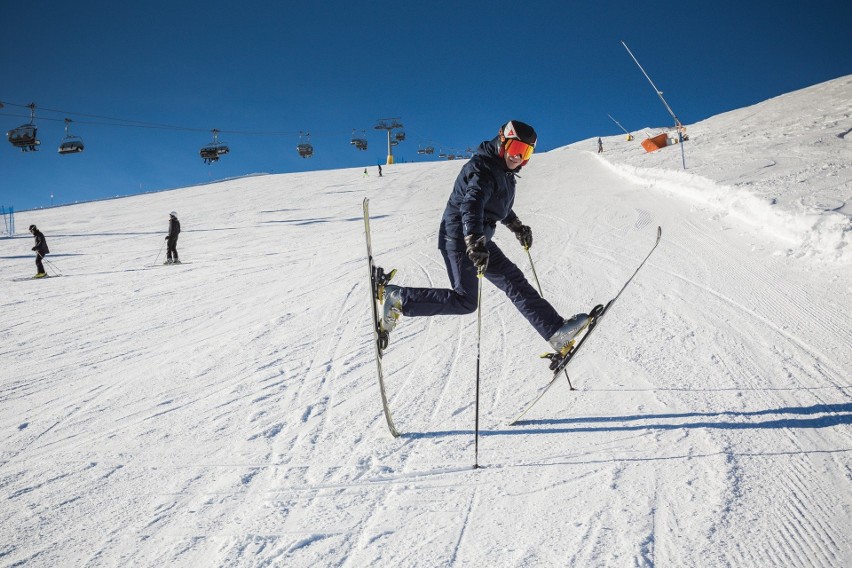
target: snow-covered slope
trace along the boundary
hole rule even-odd
[[[694,198],[702,189],[739,188],[720,165],[732,145],[719,142],[733,122],[725,115],[691,127],[687,158],[695,166],[681,179],[673,152],[633,156],[610,140],[603,156],[570,147],[534,156],[520,181],[516,210],[535,233],[532,256],[546,296],[566,315],[612,297],[648,249],[660,224],[664,241],[570,368],[574,392],[561,380],[520,426],[506,423],[547,382],[546,364],[536,357],[547,347],[504,297],[486,283],[483,294],[480,470],[473,470],[476,317],[402,318],[385,358],[389,397],[402,437],[391,439],[382,416],[373,360],[360,200],[372,199],[374,251],[380,264],[397,267],[403,285],[446,286],[446,273],[435,243],[439,217],[461,162],[387,166],[384,177],[363,178],[362,169],[255,177],[163,193],[18,214],[19,229],[36,222],[50,240],[51,260],[66,276],[40,281],[13,281],[34,271],[27,234],[0,243],[0,566],[843,566],[852,563],[850,470],[852,466],[852,274],[844,234],[834,248],[807,245],[806,227],[821,239],[833,234],[812,222],[792,238],[743,219],[734,200]],[[750,123],[751,157],[802,155],[798,137],[786,147],[762,134],[777,122],[772,112],[755,112]],[[181,267],[153,266],[173,209],[182,218]],[[822,164],[837,164],[837,176],[848,176],[848,138],[823,144],[837,152],[813,164],[808,152],[797,167],[819,181]],[[832,83],[796,95],[784,112],[793,118],[821,105]],[[774,177],[778,207],[795,219],[798,180]],[[500,228],[496,240],[528,275],[530,262],[511,234]],[[678,189],[624,176],[628,165],[632,175],[679,181]],[[742,163],[733,167],[757,184],[766,180]]]
[[[629,142],[624,135],[604,138],[603,160],[631,181],[664,189],[712,207],[719,215],[730,215],[763,228],[788,244],[779,251],[785,254],[852,261],[852,91],[852,79],[850,75],[701,121],[686,128],[689,139],[683,147],[673,146],[648,154],[638,146],[642,139],[667,130],[646,128],[635,133],[635,140]],[[575,149],[597,150],[596,139],[572,144]]]

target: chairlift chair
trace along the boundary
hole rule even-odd
[[[31,103],[27,105],[31,112],[31,119],[29,123],[20,126],[12,130],[7,132],[7,139],[15,147],[20,148],[22,152],[32,151],[36,151],[40,142],[37,138],[37,128],[34,123],[34,118],[35,104]]]
[[[220,132],[216,129],[212,129],[213,137],[213,141],[200,149],[199,153],[205,164],[211,164],[219,160],[220,157],[229,153],[229,147],[226,145],[218,141],[218,134]]]
[[[82,139],[78,136],[69,134],[69,126],[72,121],[66,117],[65,122],[65,136],[58,148],[58,153],[61,155],[79,153],[84,150],[84,145]]]
[[[310,158],[313,154],[313,147],[310,143],[310,133],[300,131],[300,142],[296,148],[299,155],[303,158]],[[301,140],[304,138],[304,141]]]
[[[58,149],[58,153],[61,155],[79,153],[84,150],[84,145],[81,138],[75,136],[71,136],[62,141]]]
[[[297,145],[297,151],[302,158],[310,158],[313,153],[313,149],[312,144],[302,143]]]
[[[350,144],[355,146],[359,150],[367,150],[368,144],[367,140],[362,137],[356,137],[354,128],[352,134],[352,138]]]
[[[201,149],[200,153],[202,158],[205,158],[205,163],[211,163],[218,160],[221,156],[228,154],[230,150],[228,146],[221,144],[216,145],[208,145]]]
[[[199,152],[200,156],[203,160],[205,164],[211,164],[219,160],[219,153],[216,146],[208,145],[201,148]]]
[[[7,132],[8,141],[14,146],[21,149],[22,152],[32,151],[36,151],[40,142],[37,138],[37,127],[31,124],[25,124]]]
[[[406,137],[405,132],[401,130],[395,134],[396,141],[404,141]]]

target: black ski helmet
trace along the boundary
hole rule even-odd
[[[34,224],[29,226],[29,231],[31,232],[37,230],[36,224],[35,226]]]
[[[499,131],[500,151],[500,156],[503,157],[508,143],[512,140],[518,140],[535,148],[537,140],[537,134],[532,126],[517,120],[512,120],[501,126]],[[522,167],[528,163],[528,158],[521,163]]]

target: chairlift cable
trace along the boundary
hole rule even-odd
[[[112,126],[188,132],[211,132],[210,128],[193,127],[152,122],[95,114],[76,112],[39,106],[40,115],[37,121],[66,122],[68,115],[92,120],[80,120],[75,118],[74,122],[79,125]],[[270,131],[236,130],[217,129],[218,133],[226,135],[249,136],[271,136],[290,137],[298,135],[304,135],[306,131],[284,131],[276,130]],[[14,107],[30,110],[27,114],[12,112],[0,112],[0,116],[29,118],[32,124],[35,120],[35,105],[32,103],[25,105],[0,100],[0,108],[7,107]],[[416,133],[407,128],[395,141],[409,140],[413,137],[423,142],[429,148],[441,147],[446,148],[451,145],[437,143],[431,139],[427,140],[416,135]],[[398,118],[379,118],[380,123],[384,122],[384,128],[403,129]],[[312,130],[310,134],[316,137],[337,137],[341,136],[341,131],[320,131]],[[44,116],[40,113],[57,113],[64,116],[61,118]],[[366,141],[366,130],[362,129],[362,138]]]

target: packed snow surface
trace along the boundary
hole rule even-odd
[[[389,400],[401,437],[391,438],[382,413],[373,352],[361,201],[370,197],[374,254],[402,285],[446,287],[448,278],[436,245],[438,223],[461,161],[386,166],[382,178],[356,169],[255,177],[129,198],[17,214],[18,235],[0,242],[0,566],[814,566],[852,566],[852,377],[852,261],[849,212],[852,195],[852,78],[845,77],[688,126],[684,170],[679,145],[648,154],[634,141],[609,136],[600,155],[594,139],[534,156],[520,178],[515,210],[536,236],[529,258],[509,232],[500,227],[495,240],[531,279],[531,257],[545,295],[565,317],[611,299],[646,254],[660,225],[664,236],[657,250],[569,367],[574,392],[562,378],[518,426],[506,425],[550,378],[538,355],[548,347],[506,299],[486,281],[482,298],[479,469],[474,470],[476,316],[402,318],[384,358]],[[65,276],[39,281],[19,280],[33,274],[31,222],[45,233],[51,249],[49,270]],[[181,219],[180,266],[162,266],[164,237],[172,209]]]

